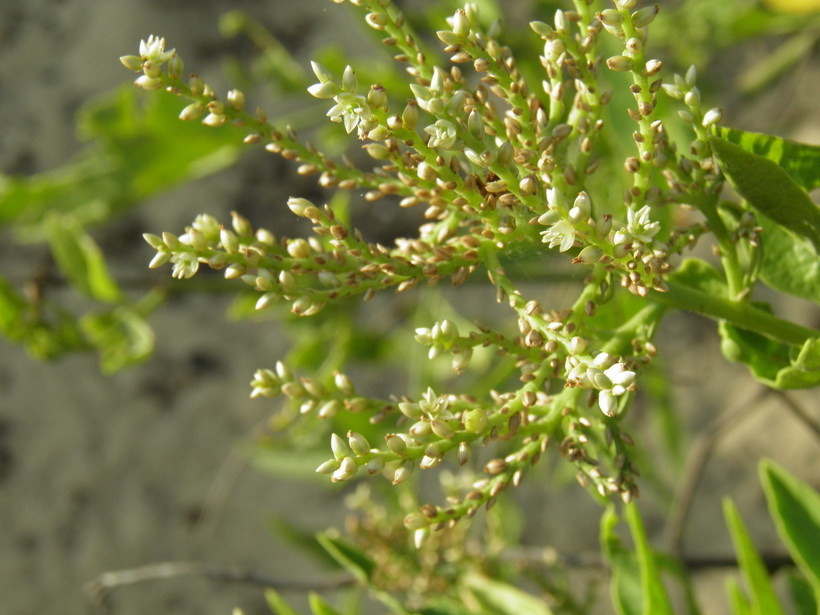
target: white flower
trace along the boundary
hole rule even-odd
[[[193,277],[199,269],[199,263],[196,254],[186,251],[182,252],[177,252],[172,255],[170,260],[173,263],[172,276],[177,279],[185,279]]]
[[[351,133],[354,129],[359,128],[359,136],[364,137],[369,130],[372,119],[372,112],[364,96],[347,93],[343,93],[334,97],[336,104],[327,112],[327,116],[333,121],[343,123],[347,133]]]
[[[425,132],[431,135],[428,145],[430,147],[448,149],[454,145],[457,137],[457,131],[456,127],[452,122],[442,119],[438,119],[435,123],[424,128]]]
[[[548,229],[541,232],[543,242],[548,243],[550,248],[559,246],[559,252],[564,252],[568,250],[574,245],[575,237],[575,229],[567,220],[560,220]]]
[[[604,373],[614,385],[611,390],[611,393],[616,396],[622,395],[634,381],[636,376],[635,372],[628,370],[624,363],[616,363],[605,370]]]
[[[650,220],[650,212],[651,210],[649,206],[645,206],[636,211],[631,209],[627,210],[628,221],[627,222],[627,230],[633,238],[648,244],[660,228],[660,222]]]
[[[150,35],[147,40],[140,40],[139,52],[142,62],[149,61],[161,64],[169,60],[174,54],[175,48],[165,52],[165,39],[154,35]]]

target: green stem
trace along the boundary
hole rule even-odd
[[[724,320],[739,327],[787,344],[802,345],[807,339],[820,336],[820,332],[774,316],[745,302],[732,301],[726,298],[713,295],[669,280],[669,291],[664,293],[650,290],[649,298],[660,303],[701,314],[715,320]]]

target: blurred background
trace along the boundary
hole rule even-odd
[[[303,92],[313,80],[308,60],[318,58],[337,70],[346,61],[389,76],[391,61],[351,7],[323,0],[135,1],[38,0],[0,3],[0,292],[0,526],[0,613],[14,615],[99,612],[82,587],[101,573],[165,561],[191,561],[245,569],[285,583],[332,584],[335,573],[298,546],[299,531],[314,532],[344,521],[344,499],[357,491],[356,484],[332,487],[313,476],[314,458],[293,464],[263,445],[275,401],[248,399],[253,372],[287,356],[309,367],[332,343],[336,329],[282,319],[250,320],[217,275],[169,285],[168,269],[147,270],[152,251],[140,234],[181,231],[200,212],[226,221],[233,210],[282,236],[304,232],[284,206],[289,195],[326,199],[310,177],[258,147],[242,147],[236,133],[198,130],[174,119],[183,103],[169,96],[145,96],[130,85],[132,75],[117,61],[151,33],[163,36],[218,93],[239,86],[273,118],[282,117],[339,153],[346,146],[337,131],[321,132],[326,105]],[[659,477],[682,471],[688,444],[726,410],[736,423],[718,441],[695,494],[683,548],[693,560],[731,557],[731,544],[719,511],[722,496],[733,496],[764,553],[782,554],[766,513],[755,470],[759,457],[771,456],[800,477],[818,482],[817,439],[777,395],[765,396],[743,368],[728,364],[720,354],[713,323],[680,313],[669,318],[658,340],[669,387],[650,381],[633,414],[634,430],[655,437]],[[725,124],[820,144],[820,71],[816,48],[820,20],[802,2],[664,2],[649,45],[678,73],[694,62],[706,104],[723,107]],[[551,466],[543,477],[561,484],[546,496],[536,479],[513,496],[522,506],[519,527],[523,545],[579,555],[596,552],[598,508],[582,490]],[[144,613],[225,613],[240,605],[248,615],[268,612],[258,586],[196,578],[176,578],[126,586],[112,593],[106,606],[113,615]],[[385,395],[406,384],[399,357],[406,338],[392,334],[414,305],[387,296],[356,316],[354,378],[361,389]],[[389,242],[416,221],[413,213],[353,202],[353,220],[380,241]],[[509,43],[524,52],[529,19],[550,19],[555,3],[522,0],[505,7]],[[88,288],[57,266],[67,242],[84,250],[89,263],[105,262],[110,275]],[[698,573],[698,591],[709,598],[707,613],[727,613],[722,587],[727,569],[706,567]],[[484,315],[487,291],[478,284],[441,297],[474,317]],[[458,3],[403,3],[419,22],[442,24]],[[797,301],[777,306],[778,314],[818,327],[817,307]],[[532,291],[563,307],[572,290],[572,280],[544,289],[533,280]],[[654,536],[661,537],[664,494],[647,498]],[[817,400],[805,393],[793,399],[818,420]],[[651,412],[662,402],[670,419],[660,422]],[[582,585],[598,574],[584,570],[573,582]],[[665,429],[675,432],[669,441],[657,436]],[[296,481],[282,477],[300,467]]]

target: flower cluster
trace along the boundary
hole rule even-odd
[[[387,197],[401,207],[423,207],[425,220],[416,233],[389,246],[366,242],[358,231],[340,222],[332,207],[294,196],[286,203],[292,213],[313,223],[311,238],[278,238],[235,213],[230,229],[208,216],[199,216],[183,234],[145,235],[157,252],[150,267],[171,263],[174,278],[191,278],[202,265],[223,271],[227,280],[239,279],[258,293],[257,310],[284,299],[299,316],[311,316],[336,299],[358,295],[368,301],[377,291],[392,288],[399,292],[449,279],[457,287],[480,267],[517,320],[518,330],[512,336],[481,325],[465,335],[450,319],[415,329],[415,340],[426,347],[431,362],[446,356],[457,374],[469,369],[476,348],[487,347],[514,361],[517,380],[483,397],[434,391],[382,400],[356,396],[349,378],[337,373],[331,383],[296,377],[282,364],[256,373],[252,383],[254,397],[285,396],[302,416],[343,422],[344,412],[366,413],[370,423],[390,430],[369,436],[353,431],[331,434],[331,456],[316,471],[343,482],[361,473],[382,474],[395,484],[406,481],[416,469],[430,470],[450,458],[466,472],[477,446],[503,452],[478,468],[468,492],[442,506],[426,505],[404,520],[418,540],[492,503],[502,491],[517,484],[553,441],[561,455],[576,466],[580,481],[604,497],[614,493],[627,500],[638,492],[627,450],[632,440],[619,426],[631,400],[640,366],[652,357],[653,323],[663,310],[654,303],[617,321],[602,320],[621,287],[638,298],[665,291],[670,255],[689,246],[697,231],[664,229],[657,211],[704,188],[709,163],[696,165],[678,153],[656,111],[659,90],[687,104],[683,119],[696,127],[693,153],[704,154],[705,131],[720,118],[719,110],[701,111],[693,71],[662,89],[660,60],[646,58],[647,28],[659,9],[652,6],[633,11],[633,0],[618,0],[613,8],[594,14],[586,1],[576,2],[575,11],[557,11],[553,25],[534,21],[530,28],[543,40],[543,81],[535,87],[519,72],[512,51],[499,40],[497,27],[482,29],[473,3],[457,10],[438,34],[446,59],[437,60],[420,51],[410,27],[389,0],[355,0],[410,77],[408,92],[389,92],[375,83],[362,95],[354,69],[348,65],[339,79],[318,62],[311,65],[318,81],[307,89],[312,96],[332,103],[326,115],[357,137],[376,166],[368,170],[330,159],[287,128],[275,128],[261,109],[248,113],[244,94],[232,89],[223,102],[198,75],[182,80],[182,60],[158,37],[140,43],[140,55],[121,58],[127,68],[144,73],[135,82],[144,89],[163,89],[189,100],[179,118],[216,128],[230,122],[247,129],[246,141],[298,163],[297,173],[316,176],[323,188],[360,191],[369,202]],[[624,197],[592,196],[592,177],[607,155],[600,136],[612,95],[605,72],[630,72],[635,106],[625,110],[637,126],[633,136],[638,154],[624,160]],[[535,298],[525,296],[506,265],[523,251],[553,260],[568,252],[571,262],[586,268],[583,289],[574,304],[546,311]],[[623,41],[623,52],[601,63],[598,39],[611,34]],[[667,179],[667,191],[651,180],[657,170]]]

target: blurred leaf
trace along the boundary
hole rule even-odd
[[[224,13],[219,19],[219,30],[224,37],[230,38],[243,34],[261,51],[261,57],[254,59],[252,66],[257,74],[255,80],[274,84],[283,92],[303,92],[312,83],[311,78],[301,65],[281,42],[262,23],[248,15],[243,11],[236,9]]]
[[[633,502],[625,506],[626,516],[635,545],[640,570],[642,597],[642,614],[647,615],[673,615],[672,607],[665,589],[661,575],[654,554],[648,541],[643,523],[637,505]]]
[[[639,615],[642,611],[642,598],[640,568],[635,553],[623,547],[620,538],[616,535],[615,530],[619,520],[613,506],[609,506],[605,512],[601,520],[600,530],[602,549],[612,569],[612,577],[610,583],[611,598],[616,611],[620,615]]]
[[[314,615],[341,615],[333,607],[318,594],[312,591],[309,595],[309,602]]]
[[[820,186],[820,147],[761,133],[744,131],[727,127],[717,127],[717,134],[721,139],[738,146],[746,152],[765,158],[781,167],[803,190],[810,191]]]
[[[368,585],[375,569],[375,564],[364,551],[353,545],[339,538],[333,537],[326,533],[321,533],[317,535],[317,540],[328,553],[345,569],[363,584]]]
[[[143,317],[137,311],[126,306],[122,306],[100,313],[91,313],[82,317],[79,322],[80,328],[100,354],[101,367],[104,372],[111,373],[146,359],[154,351],[154,331]]]
[[[92,238],[83,229],[72,216],[52,214],[46,217],[47,234],[52,254],[57,265],[75,287],[89,296],[100,301],[109,302],[119,302],[123,298],[121,290],[109,272],[102,252]]]
[[[171,95],[146,95],[129,84],[85,105],[77,115],[80,136],[95,143],[64,167],[27,178],[0,177],[0,225],[13,223],[31,240],[41,240],[40,226],[48,214],[55,212],[72,213],[79,226],[100,222],[154,194],[180,182],[193,180],[226,167],[235,161],[242,147],[243,131],[238,127],[230,125],[214,129],[197,122],[182,122],[177,117],[185,102]]]
[[[466,608],[462,602],[449,599],[439,599],[419,610],[419,615],[474,615],[474,612]]]
[[[726,582],[728,596],[732,611],[736,615],[755,615],[752,610],[750,603],[745,596],[736,579],[730,577]]]
[[[820,495],[812,487],[793,476],[783,468],[770,460],[765,460],[760,463],[759,471],[770,514],[774,521],[779,535],[795,562],[814,588],[816,592],[820,591],[820,518]]]
[[[809,241],[790,232],[762,216],[758,222],[763,229],[762,241],[763,245],[763,259],[760,271],[760,278],[769,286],[781,292],[820,303],[820,259]]]
[[[820,213],[805,191],[796,184],[785,170],[767,158],[751,153],[742,147],[718,137],[710,137],[709,141],[724,173],[741,196],[749,202],[752,207],[775,222],[794,232],[811,240],[817,250],[820,251]]]
[[[817,599],[810,583],[797,571],[789,571],[787,578],[789,592],[796,611],[796,615],[817,615],[818,611],[818,604]]]
[[[12,339],[17,339],[23,333],[23,325],[22,321],[24,311],[28,305],[24,298],[17,293],[14,289],[5,279],[0,276],[0,328],[6,336]]]
[[[290,607],[278,593],[273,589],[267,589],[265,592],[265,597],[269,607],[274,614],[275,615],[299,615],[299,613]]]
[[[463,583],[480,603],[496,615],[550,615],[553,613],[542,600],[511,585],[476,573],[470,573],[461,578]]]
[[[738,328],[725,322],[720,322],[718,328],[721,338],[721,351],[731,361],[745,364],[755,378],[767,386],[777,389],[791,389],[808,388],[820,383],[820,338],[809,338],[800,349],[777,342],[756,333]]]
[[[808,55],[817,40],[817,33],[812,31],[803,31],[793,35],[780,45],[772,52],[756,61],[739,76],[738,83],[740,89],[745,95],[753,94],[765,88],[787,73],[790,68]]]
[[[258,442],[260,443],[250,443],[243,447],[242,452],[253,466],[269,475],[301,482],[306,481],[321,480],[323,484],[327,482],[326,477],[316,474],[314,469],[329,458],[328,450],[318,451],[301,450],[297,452],[292,448],[275,443]]]
[[[726,498],[723,503],[724,515],[731,534],[740,569],[746,582],[747,588],[750,594],[751,613],[758,615],[785,615],[778,600],[761,557],[758,553],[736,508],[730,499]]]
[[[725,281],[719,272],[710,264],[703,260],[696,258],[686,258],[674,272],[674,281],[718,297],[726,296],[728,292]]]
[[[304,529],[298,525],[289,521],[282,516],[272,515],[268,518],[267,525],[270,531],[278,537],[282,538],[322,564],[334,569],[339,569],[339,564],[318,541],[315,531]]]

